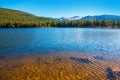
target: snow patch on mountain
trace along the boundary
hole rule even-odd
[[[53,19],[60,20],[62,21],[63,20],[78,20],[82,18],[83,17],[76,16],[72,16],[74,17],[67,17],[55,18]]]

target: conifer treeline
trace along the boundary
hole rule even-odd
[[[0,28],[20,28],[25,27],[23,28],[32,27],[102,27],[106,28],[104,27],[111,28],[120,28],[120,21],[114,20],[100,20],[102,21],[98,20],[84,20],[68,21],[61,21],[50,19],[51,18],[38,17],[34,15],[27,13],[15,10],[6,9],[0,8]]]
[[[88,27],[95,28],[120,28],[120,21],[114,20],[97,20],[93,19],[95,20],[84,20],[70,21],[63,21],[59,23],[58,24],[59,27],[82,27],[80,28],[84,27],[87,28],[85,27],[90,28]]]

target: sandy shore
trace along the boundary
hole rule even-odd
[[[34,55],[24,55],[20,57],[7,59],[1,60],[0,61],[0,80],[120,80],[120,59],[104,57],[105,56],[91,55],[76,54],[68,53],[63,53],[59,54],[55,53],[57,54],[41,55],[40,54]]]

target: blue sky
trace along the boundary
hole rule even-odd
[[[39,16],[54,17],[64,17],[79,16],[96,15],[108,14],[113,15],[120,15],[120,0],[0,0],[0,7],[3,8],[8,8],[13,9],[20,10],[34,14]]]

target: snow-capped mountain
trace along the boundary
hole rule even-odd
[[[82,18],[83,17],[75,16],[73,17],[67,17],[55,18],[53,19],[60,20],[78,20]]]
[[[82,18],[83,17],[75,16],[70,18],[72,19],[70,20],[77,20]]]
[[[53,19],[62,21],[63,20],[94,20],[92,19],[101,20],[120,20],[120,16],[114,15],[97,15],[95,16],[89,16],[81,17],[77,16],[71,17],[65,17],[57,18],[53,18]]]

